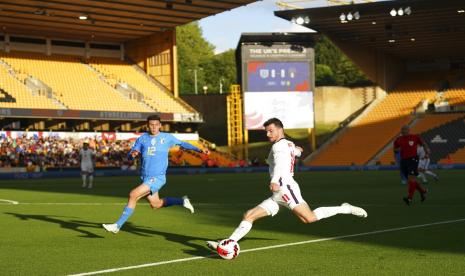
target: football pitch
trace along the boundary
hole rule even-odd
[[[465,171],[439,171],[441,179],[437,184],[432,179],[426,186],[429,190],[428,199],[422,204],[417,193],[412,206],[407,206],[401,201],[408,188],[400,183],[397,171],[314,172],[297,172],[295,179],[300,183],[303,196],[312,208],[335,205],[347,202],[363,207],[369,214],[365,219],[349,215],[340,215],[307,225],[302,223],[284,207],[275,217],[257,221],[249,234],[240,242],[241,254],[232,261],[221,260],[205,247],[205,241],[227,238],[239,223],[243,212],[269,197],[268,175],[263,173],[235,174],[168,175],[167,184],[161,191],[161,196],[189,196],[197,212],[191,214],[187,209],[177,206],[153,211],[144,199],[140,200],[133,215],[118,234],[106,233],[101,223],[112,223],[118,219],[126,202],[128,193],[140,180],[136,177],[97,177],[91,190],[81,189],[81,179],[0,180],[0,275],[58,275],[110,273],[116,275],[465,275]]]

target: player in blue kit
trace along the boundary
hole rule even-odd
[[[135,188],[130,192],[128,202],[124,209],[122,214],[116,223],[110,224],[103,224],[103,227],[108,231],[116,234],[132,214],[139,199],[146,196],[152,208],[155,209],[177,205],[181,205],[194,213],[194,209],[186,195],[182,198],[166,197],[160,199],[158,192],[166,183],[166,172],[168,165],[168,154],[171,147],[178,145],[184,149],[196,151],[202,153],[208,154],[208,150],[202,150],[188,143],[182,141],[173,136],[172,134],[160,132],[161,122],[159,115],[152,115],[147,118],[147,124],[150,132],[142,135],[137,139],[129,154],[130,159],[141,155],[142,164],[141,165],[141,176],[142,184]]]

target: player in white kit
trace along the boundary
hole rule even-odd
[[[425,184],[427,181],[425,174],[432,176],[437,182],[439,179],[439,177],[429,169],[430,159],[423,146],[419,145],[417,149],[417,154],[419,159],[418,168],[419,176]]]
[[[310,223],[339,214],[350,214],[362,217],[367,217],[367,212],[361,208],[344,203],[339,206],[329,207],[320,207],[312,211],[307,203],[302,197],[298,183],[293,178],[294,173],[295,157],[301,156],[302,148],[296,147],[292,141],[285,139],[284,131],[282,122],[276,118],[272,118],[265,122],[264,125],[268,139],[273,145],[268,157],[269,171],[271,180],[269,186],[272,195],[257,206],[249,210],[245,213],[241,222],[229,238],[237,242],[247,234],[251,230],[253,222],[261,218],[268,216],[274,216],[278,213],[280,206],[288,208],[304,223]],[[218,242],[212,241],[207,241],[207,246],[213,250],[217,250]]]
[[[90,148],[89,147],[89,143],[85,142],[83,144],[83,148],[80,150],[79,155],[81,166],[81,172],[83,184],[82,183],[82,188],[86,188],[86,187],[90,189],[93,187],[93,178],[94,170],[95,156],[94,151]]]

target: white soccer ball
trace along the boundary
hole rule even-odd
[[[240,251],[240,247],[238,243],[235,241],[231,239],[225,239],[220,241],[217,247],[217,252],[223,259],[230,260],[235,258],[239,255]]]

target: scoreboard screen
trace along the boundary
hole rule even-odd
[[[310,86],[310,67],[308,62],[275,62],[253,61],[249,61],[247,64],[247,86],[245,90],[248,92],[285,92],[289,91],[302,92],[308,92],[312,90]]]

